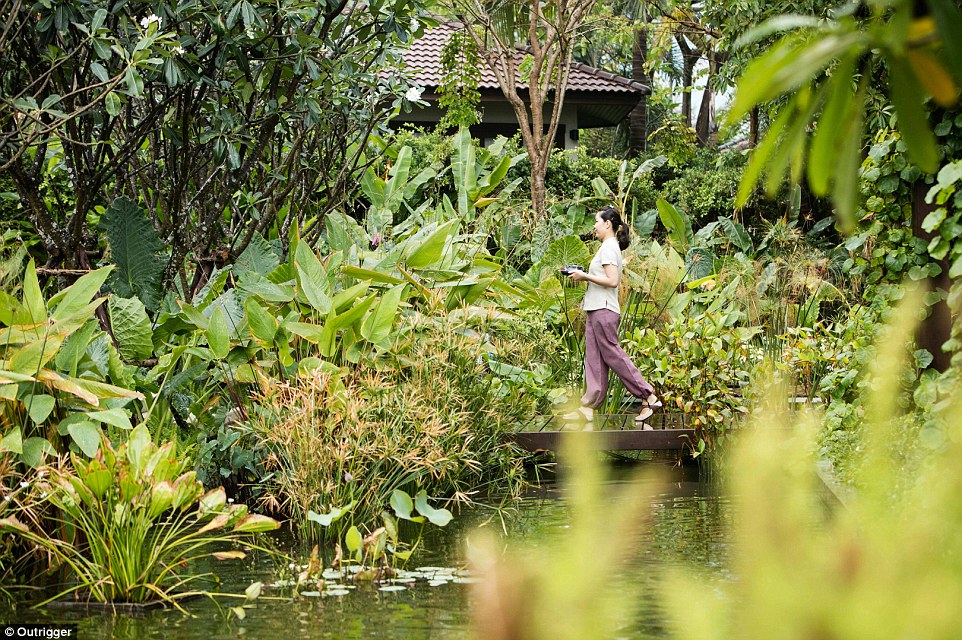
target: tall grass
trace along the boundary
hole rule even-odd
[[[477,340],[454,332],[440,331],[417,339],[404,356],[405,367],[380,371],[362,366],[349,373],[315,372],[311,378],[286,382],[270,381],[256,402],[260,408],[250,418],[251,435],[263,442],[272,474],[267,481],[269,506],[292,517],[312,533],[305,516],[309,510],[321,513],[354,504],[350,514],[341,521],[343,527],[371,525],[397,488],[412,494],[423,489],[434,499],[449,499],[454,505],[469,502],[472,495],[489,483],[509,492],[518,492],[524,480],[522,453],[505,437],[535,412],[534,400],[507,386],[496,388],[486,367],[483,347]]]

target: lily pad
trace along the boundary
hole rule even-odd
[[[407,587],[400,585],[386,585],[379,588],[379,591],[390,592],[402,591],[407,590]]]

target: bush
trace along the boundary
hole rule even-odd
[[[629,332],[624,341],[624,347],[645,377],[653,386],[667,407],[677,408],[685,414],[687,423],[708,446],[717,442],[720,436],[733,427],[740,416],[748,413],[747,401],[741,390],[749,381],[756,360],[751,347],[741,331],[718,322],[710,315],[702,314],[673,321],[663,328],[637,328]]]
[[[745,163],[745,157],[738,153],[720,153],[714,151],[710,154],[703,152],[694,158],[661,186],[662,197],[685,210],[696,228],[721,217],[731,216],[734,210],[735,196]]]

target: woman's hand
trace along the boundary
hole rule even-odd
[[[588,281],[603,287],[614,288],[618,287],[619,283],[619,275],[616,265],[608,264],[604,266],[605,276],[592,276],[583,271],[577,270],[571,272],[569,276],[570,279],[577,282]]]

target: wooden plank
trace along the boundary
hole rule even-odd
[[[694,438],[694,429],[660,429],[656,430],[613,430],[582,432],[588,435],[584,440],[594,448],[601,450],[682,450],[686,448],[690,439]],[[549,450],[558,451],[563,436],[571,431],[542,431],[540,432],[519,432],[513,435],[515,442],[525,449],[531,451]]]

